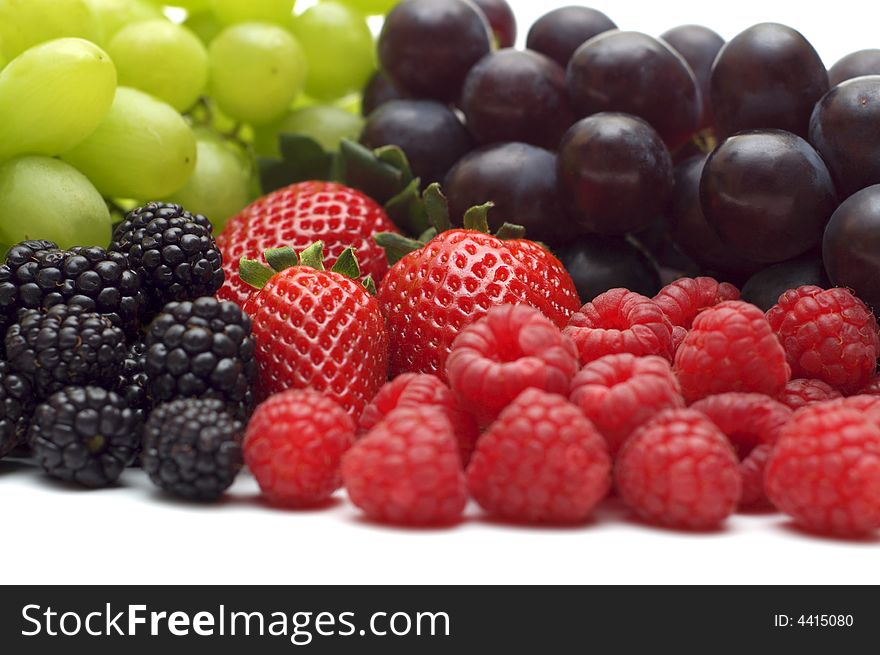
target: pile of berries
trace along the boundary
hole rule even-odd
[[[669,31],[661,39],[618,29],[604,14],[578,6],[550,12],[530,29],[527,51],[512,50],[516,23],[504,0],[402,0],[388,15],[377,45],[381,68],[364,91],[365,124],[358,143],[345,141],[334,155],[303,139],[283,139],[282,158],[262,161],[266,194],[228,220],[219,235],[208,218],[167,202],[149,202],[121,217],[109,245],[63,248],[49,240],[24,240],[8,249],[0,269],[0,456],[28,457],[54,478],[90,487],[110,486],[135,464],[166,494],[201,502],[220,500],[242,471],[250,471],[269,505],[290,508],[323,507],[340,488],[371,521],[402,525],[456,526],[471,500],[495,520],[533,524],[585,524],[611,495],[641,521],[682,530],[714,530],[736,511],[781,511],[807,531],[851,538],[880,529],[880,331],[872,309],[880,307],[880,166],[880,69],[872,58],[856,56],[829,74],[806,39],[781,24],[755,25],[729,42],[695,25]],[[292,171],[298,181],[269,185]]]
[[[66,251],[50,241],[24,241],[10,248],[0,269],[0,302],[4,337],[0,365],[0,454],[29,454],[52,477],[94,488],[116,483],[125,468],[141,461],[156,483],[187,497],[216,498],[228,487],[241,464],[240,444],[244,424],[255,404],[253,388],[256,378],[255,344],[249,317],[235,304],[214,299],[225,277],[209,219],[173,204],[151,203],[130,212],[116,229],[109,247],[74,247]],[[192,430],[199,420],[211,431]]]

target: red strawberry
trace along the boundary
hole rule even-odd
[[[390,369],[393,376],[407,372],[433,373],[445,380],[445,363],[453,341],[460,331],[486,314],[491,307],[506,304],[522,304],[534,306],[561,329],[580,306],[577,292],[570,276],[556,257],[534,242],[519,238],[506,240],[472,229],[453,229],[443,231],[423,246],[403,256],[387,273],[381,285],[378,298],[387,319],[390,341]],[[471,209],[465,217],[465,226],[487,229],[485,215]],[[433,200],[445,201],[433,185],[425,194],[435,193]]]
[[[376,299],[359,280],[357,261],[351,249],[344,251],[331,271],[322,270],[322,244],[318,242],[302,252],[298,260],[293,250],[287,247],[267,251],[264,255],[274,270],[254,260],[241,260],[242,279],[262,287],[245,302],[244,311],[251,317],[257,345],[256,354],[259,392],[264,397],[290,388],[311,389],[322,392],[337,402],[356,420],[387,378],[388,342],[385,324]]]
[[[387,271],[388,266],[385,253],[372,237],[379,232],[398,232],[380,205],[359,191],[336,183],[324,182],[304,182],[282,188],[259,199],[229,221],[216,240],[223,257],[226,280],[217,297],[243,305],[253,290],[239,278],[238,268],[241,257],[260,260],[265,250],[287,245],[298,251],[317,241],[323,241],[326,251],[326,264],[331,267],[348,246],[356,249],[361,269],[378,283]]]

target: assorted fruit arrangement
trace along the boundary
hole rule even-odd
[[[0,334],[0,456],[28,458],[57,479],[93,488],[116,484],[127,467],[139,466],[164,493],[193,501],[217,501],[246,468],[271,506],[321,508],[340,488],[370,520],[406,525],[455,526],[470,499],[497,520],[537,524],[583,523],[612,495],[646,522],[684,530],[717,529],[734,511],[781,511],[810,532],[853,538],[880,530],[880,331],[873,312],[880,307],[880,57],[877,50],[853,53],[828,70],[804,36],[782,24],[757,24],[727,42],[707,27],[683,26],[656,37],[623,30],[598,10],[574,6],[551,11],[530,27],[524,51],[515,49],[517,22],[506,0],[327,0],[294,8],[294,0],[177,0],[173,10],[147,0],[0,0]]]

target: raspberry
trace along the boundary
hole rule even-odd
[[[867,394],[861,395],[856,395],[831,401],[827,404],[841,408],[845,408],[855,410],[866,415],[870,415],[880,423],[880,397]]]
[[[728,283],[720,283],[712,277],[698,277],[696,278],[681,278],[664,287],[653,299],[674,326],[690,329],[694,318],[703,310],[729,300],[739,300],[740,292],[736,287]]]
[[[491,514],[516,521],[567,523],[583,521],[609,491],[611,461],[604,441],[588,419],[562,396],[528,388],[506,408],[479,441],[467,474],[468,487],[476,501]]]
[[[659,306],[645,296],[623,289],[612,289],[596,297],[592,302],[588,303],[572,316],[563,333],[572,339],[577,347],[581,363],[586,364],[607,354],[626,353],[637,355],[659,355],[671,360],[673,356],[672,326]]]
[[[768,509],[773,506],[766,494],[764,482],[766,467],[773,451],[773,446],[769,444],[761,444],[754,448],[745,459],[740,462],[739,470],[742,477],[743,490],[740,500],[740,507],[747,509]]]
[[[867,384],[859,391],[859,395],[871,395],[880,396],[880,374],[871,378]]]
[[[676,353],[683,342],[689,331],[689,330],[680,326],[673,326],[672,334],[673,358],[675,353]]]
[[[548,319],[537,310],[527,306],[504,305],[490,309],[484,317],[470,325],[456,337],[446,364],[447,378],[462,407],[473,414],[481,426],[489,425],[524,389],[532,387],[554,393],[567,394],[571,379],[578,370],[578,357],[573,343]]]
[[[740,460],[739,470],[743,478],[743,494],[739,506],[756,509],[769,504],[764,491],[763,474],[771,450],[783,428],[791,418],[792,412],[788,407],[770,397],[759,394],[731,392],[707,397],[693,404],[690,409],[703,413],[722,431],[733,446]]]
[[[840,392],[821,380],[809,379],[794,379],[787,384],[777,399],[793,410],[820,402],[841,398]]]
[[[350,500],[372,520],[408,525],[437,525],[450,524],[459,520],[467,500],[465,481],[454,433],[450,421],[441,409],[430,407],[400,407],[389,414],[343,456],[342,478]]]
[[[704,311],[695,318],[693,327],[676,353],[673,368],[678,377],[685,399],[690,403],[710,395],[734,391],[762,393],[774,397],[783,390],[790,377],[790,369],[785,360],[785,352],[760,309],[742,301],[726,301]]]
[[[398,407],[432,406],[444,410],[453,427],[464,467],[469,461],[479,434],[479,430],[473,417],[461,408],[453,393],[437,376],[430,374],[405,373],[384,385],[363,412],[359,420],[358,430],[361,434],[367,432],[384,419],[386,415]]]
[[[616,454],[633,431],[664,409],[683,408],[684,404],[677,381],[668,362],[657,356],[637,357],[627,353],[605,356],[586,365],[573,379],[570,398],[594,424],[605,439],[612,454]]]
[[[665,410],[636,431],[625,444],[618,457],[615,469],[615,484],[622,499],[640,515],[651,521],[679,528],[706,529],[715,527],[735,510],[741,494],[742,483],[735,452],[721,431],[702,413],[689,409]]]
[[[781,430],[791,417],[792,411],[785,405],[767,396],[753,393],[740,393],[732,392],[707,397],[691,405],[691,409],[703,413],[723,432],[733,446],[741,460],[746,458],[753,449],[761,444],[774,444],[777,440]]]
[[[838,288],[824,290],[816,286],[804,286],[787,291],[780,297],[778,303],[767,312],[767,318],[783,345],[794,377],[819,379],[846,393],[854,393],[866,385],[876,371],[877,359],[880,354],[880,337],[876,320],[865,304],[846,289]]]
[[[844,536],[866,534],[880,527],[880,426],[855,409],[843,405],[841,400],[800,409],[783,431],[767,466],[765,481],[768,496],[777,508],[791,516],[803,527],[814,532]]]
[[[274,505],[290,507],[314,506],[326,501],[341,485],[340,465],[343,453],[353,444],[355,437],[355,424],[346,411],[329,397],[311,390],[289,390],[273,396],[258,406],[248,424],[243,445],[244,458],[267,500]]]

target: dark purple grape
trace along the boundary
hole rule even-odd
[[[593,235],[582,237],[559,250],[555,253],[573,279],[582,303],[590,302],[597,296],[613,288],[625,288],[649,297],[656,295],[661,287],[660,275],[656,266],[642,250],[626,239],[617,237],[607,237]]]
[[[460,224],[466,209],[490,201],[495,205],[488,215],[491,228],[497,229],[505,222],[521,225],[526,228],[526,236],[553,245],[563,242],[576,232],[576,228],[564,212],[559,203],[555,155],[549,151],[523,143],[507,143],[483,147],[468,154],[449,172],[444,187],[449,203],[452,221]]]
[[[402,0],[387,16],[378,41],[378,54],[382,68],[399,87],[413,96],[449,101],[457,101],[464,81],[470,68],[491,50],[491,32],[485,17],[472,3],[465,0]]]
[[[503,48],[511,47],[515,44],[517,32],[516,18],[512,9],[506,0],[471,0],[484,14],[495,36],[498,47]]]
[[[727,139],[709,157],[703,171],[700,188],[701,204],[709,225],[718,233],[724,243],[741,257],[764,263],[776,263],[799,256],[819,244],[824,228],[837,205],[837,196],[830,174],[821,157],[806,141],[791,133],[780,130],[747,131]]]
[[[369,115],[362,131],[360,140],[363,145],[373,149],[386,145],[397,145],[407,155],[413,174],[421,178],[424,184],[442,181],[449,169],[472,148],[472,140],[467,130],[452,110],[444,104],[427,100],[393,100],[382,105]]]
[[[860,298],[873,307],[875,311],[880,310],[880,185],[874,185],[856,193],[843,202],[832,216],[825,233],[823,243],[823,256],[828,276],[833,284],[852,289]]]
[[[673,167],[671,157],[659,134],[645,121],[633,116],[617,113],[599,113],[575,123],[562,139],[558,157],[558,172],[561,190],[574,217],[586,230],[603,235],[619,235],[646,229],[662,216],[673,189]]]
[[[577,116],[587,116],[601,112],[623,112],[643,118],[654,127],[669,147],[674,150],[683,144],[698,130],[701,116],[701,98],[695,77],[685,60],[667,44],[650,36],[635,32],[612,31],[595,37],[580,47],[573,56],[567,68],[567,80],[569,92]]]
[[[712,66],[718,53],[725,43],[723,38],[711,29],[700,25],[683,25],[669,30],[660,37],[672,46],[685,60],[691,68],[696,78],[701,93],[702,103],[702,114],[701,127],[710,127],[712,123],[712,118],[710,94],[710,83]]]
[[[798,32],[786,26],[773,23],[762,23],[749,28],[735,37],[722,48],[714,64],[711,77],[711,102],[716,131],[721,138],[749,129],[783,129],[803,137],[807,136],[810,116],[815,104],[829,88],[827,71],[819,56],[809,42]]]
[[[695,277],[702,273],[701,267],[687,255],[683,253],[671,239],[668,222],[663,219],[657,221],[645,231],[632,234],[628,238],[643,249],[656,265],[660,272],[661,284],[666,278],[670,281],[684,277]]]
[[[392,100],[407,99],[407,96],[399,89],[394,84],[382,71],[376,71],[371,77],[363,91],[362,104],[362,115],[367,116],[373,111],[381,105]]]
[[[821,258],[816,255],[811,254],[771,266],[762,270],[751,276],[741,289],[741,298],[745,301],[755,305],[766,312],[777,303],[780,296],[787,291],[801,286],[810,285],[826,288],[830,286]]]
[[[865,49],[848,54],[835,63],[829,71],[829,82],[832,87],[852,78],[868,75],[880,75],[880,49]]]
[[[678,165],[675,169],[675,182],[672,201],[668,215],[670,237],[682,251],[710,273],[721,273],[722,277],[745,278],[760,269],[761,265],[738,256],[722,242],[719,236],[709,225],[703,213],[700,201],[700,182],[707,155],[699,155],[691,158]]]
[[[554,61],[536,52],[504,49],[486,56],[470,71],[463,88],[461,105],[468,127],[479,143],[487,143],[517,141],[528,143],[552,150],[556,149],[562,136],[575,120],[568,100],[565,82],[565,71]]]
[[[527,38],[527,48],[544,54],[553,59],[563,67],[566,67],[574,52],[585,42],[603,32],[616,29],[617,25],[603,13],[594,9],[578,6],[569,6],[550,11],[535,22],[530,29]]]
[[[822,156],[831,172],[841,195],[846,197],[863,188],[880,183],[880,75],[851,79],[831,89],[816,106],[810,124],[810,141]]]

